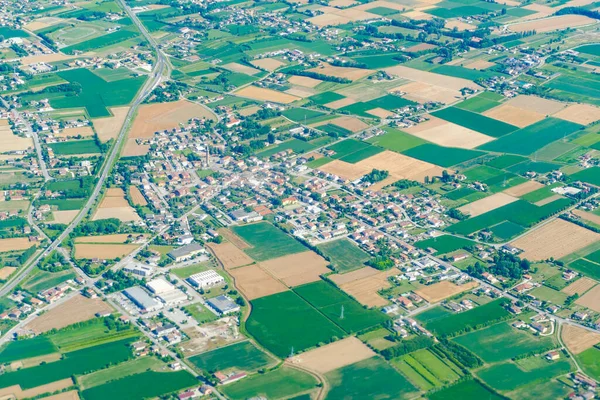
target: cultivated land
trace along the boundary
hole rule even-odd
[[[600,286],[596,286],[587,292],[582,296],[578,299],[576,301],[577,304],[588,308],[596,312],[600,312]]]
[[[139,216],[133,208],[129,204],[125,197],[124,189],[118,188],[109,188],[94,215],[92,220],[98,220],[110,218],[117,218],[122,221],[127,222],[140,220]]]
[[[299,365],[310,370],[316,371],[320,373],[325,373],[375,356],[375,353],[359,340],[353,336],[307,352],[289,359],[288,362]]]
[[[430,303],[435,303],[463,292],[474,288],[478,286],[478,282],[471,282],[461,285],[457,285],[451,282],[443,281],[428,286],[424,286],[414,292]]]
[[[599,343],[600,343],[600,333],[597,333],[569,324],[563,326],[561,334],[562,339],[567,347],[572,353],[577,354],[581,353]]]
[[[250,264],[254,262],[254,260],[241,250],[230,242],[225,242],[220,244],[210,243],[209,242],[208,246],[223,265],[225,269],[234,268]]]
[[[273,259],[260,263],[260,266],[276,278],[280,280],[288,286],[292,287],[320,280],[320,276],[331,271],[327,267],[327,261],[312,251],[307,251]]]
[[[390,287],[388,277],[399,273],[395,268],[387,271],[379,271],[370,267],[365,267],[360,269],[340,275],[340,274],[329,275],[329,278],[345,292],[356,299],[362,304],[369,307],[379,307],[388,304],[388,301],[379,295],[377,291]]]
[[[234,278],[236,285],[245,296],[250,300],[285,291],[288,288],[259,265],[248,265],[248,266],[231,269],[227,272]]]
[[[581,278],[562,289],[562,293],[563,292],[569,295],[577,294],[581,296],[583,294],[593,287],[598,283],[593,280],[586,277]]]
[[[551,222],[535,230],[511,243],[514,246],[522,250],[521,257],[531,260],[542,260],[550,257],[559,258],[574,252],[600,240],[600,235],[590,230],[578,226],[572,223],[560,219],[556,219]]]

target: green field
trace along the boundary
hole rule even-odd
[[[507,240],[512,238],[524,232],[525,228],[519,225],[509,221],[504,221],[492,227],[490,227],[490,231],[497,237],[503,240]]]
[[[415,147],[411,148],[402,152],[405,155],[443,167],[449,167],[481,156],[485,154],[481,151],[457,148],[445,147],[428,143]]]
[[[452,340],[465,347],[473,352],[485,361],[490,363],[502,361],[535,351],[542,351],[548,349],[554,345],[554,341],[549,337],[538,337],[534,336],[530,333],[521,331],[511,327],[509,323],[502,322],[483,329],[453,338]]]
[[[58,210],[77,210],[81,209],[84,205],[87,199],[52,199],[50,200],[39,200],[40,205],[47,204],[51,206],[56,206]]]
[[[502,153],[509,153],[523,155],[529,155],[554,141],[561,139],[582,128],[582,125],[567,121],[550,117],[504,136],[494,141],[485,144],[479,147],[480,149]]]
[[[292,351],[299,352],[315,346],[320,343],[324,343],[336,338],[344,337],[344,332],[292,291],[287,291],[276,294],[252,300],[252,311],[246,323],[246,329],[258,342],[279,357],[288,357]]]
[[[275,146],[271,146],[266,149],[261,151],[257,153],[257,156],[262,157],[269,157],[277,153],[282,151],[291,149],[297,154],[301,154],[309,151],[317,147],[314,144],[295,138],[288,141],[279,144]]]
[[[485,181],[485,180],[497,177],[503,174],[501,170],[484,165],[479,165],[464,171],[463,173],[469,181]]]
[[[534,203],[547,198],[556,194],[551,189],[562,186],[562,183],[557,182],[551,185],[545,186],[538,189],[530,192],[520,197],[522,199]]]
[[[509,167],[527,160],[527,158],[521,156],[506,154],[497,157],[486,163],[486,165],[499,169],[503,169]]]
[[[597,347],[591,347],[575,356],[578,362],[586,374],[596,380],[600,379],[600,349]]]
[[[263,261],[309,250],[299,242],[287,235],[282,231],[269,223],[265,222],[232,227],[233,232],[253,247],[245,249],[245,252],[256,261]]]
[[[295,292],[333,322],[349,333],[360,331],[372,327],[385,321],[386,317],[381,312],[365,309],[362,305],[334,286],[334,285],[324,281],[318,281],[293,288]]]
[[[85,389],[104,384],[110,381],[132,375],[144,372],[150,369],[154,370],[166,367],[166,364],[154,357],[148,356],[150,357],[141,357],[119,364],[115,366],[84,375],[78,378],[78,383]]]
[[[251,371],[265,366],[273,361],[268,355],[259,350],[249,341],[245,341],[193,356],[189,358],[189,361],[199,368],[203,370],[211,372],[220,371],[232,368],[240,369],[246,371]]]
[[[480,378],[489,385],[494,388],[501,391],[507,391],[514,390],[522,386],[532,384],[538,382],[547,381],[554,377],[565,374],[571,371],[571,365],[568,361],[561,360],[557,361],[551,362],[542,361],[546,364],[531,370],[522,370],[513,363],[496,364],[482,370],[477,373]]]
[[[336,153],[331,157],[335,159],[341,159],[354,153],[368,148],[372,147],[369,143],[361,141],[354,139],[347,139],[340,142],[334,144],[328,147],[327,150],[331,150]]]
[[[506,135],[519,129],[518,127],[470,111],[455,107],[449,107],[432,113],[433,116],[437,117],[456,124],[492,137],[500,137]]]
[[[104,35],[88,40],[66,47],[62,48],[61,51],[66,54],[74,54],[75,51],[85,52],[94,50],[111,45],[122,42],[137,36],[138,32],[127,30],[121,30]]]
[[[418,314],[415,318],[423,323],[427,323],[453,315],[449,310],[443,307],[439,306],[434,307],[429,309]]]
[[[406,378],[385,362],[380,357],[373,357],[327,373],[326,377],[330,384],[330,390],[325,398],[331,400],[346,399],[403,399],[411,397],[416,394],[417,390]]]
[[[3,364],[18,360],[50,354],[56,352],[57,349],[53,343],[45,336],[38,336],[32,339],[26,340],[12,341],[3,346],[2,350],[0,352],[0,364]]]
[[[426,141],[420,138],[411,135],[394,128],[388,127],[383,128],[387,133],[382,135],[373,137],[367,140],[370,143],[397,152],[402,152],[412,148],[426,143]]]
[[[590,277],[597,280],[600,280],[600,264],[595,263],[591,262],[586,259],[578,259],[568,265],[569,267]]]
[[[291,368],[282,367],[275,370],[262,374],[257,374],[234,383],[221,387],[222,392],[229,398],[233,400],[243,400],[258,396],[263,396],[269,399],[281,399],[296,395],[316,389],[317,382],[315,378],[308,374]]]
[[[295,122],[299,122],[303,123],[313,118],[319,117],[325,115],[324,113],[317,111],[307,109],[299,108],[291,108],[284,111],[280,114],[291,120]]]
[[[596,186],[600,186],[600,167],[592,167],[578,172],[569,176],[569,181],[582,181]]]
[[[428,239],[417,242],[413,245],[421,249],[433,248],[437,250],[437,253],[442,254],[452,252],[456,250],[475,245],[476,243],[470,240],[450,235],[444,235],[437,237]]]
[[[344,96],[334,92],[323,92],[318,94],[310,97],[308,99],[319,105],[323,105],[334,101],[340,100],[345,98]]]
[[[162,372],[148,371],[138,374],[132,375],[88,389],[81,392],[83,400],[122,400],[152,398],[160,396],[199,384],[199,381],[187,371],[182,370],[175,372]]]
[[[50,144],[48,146],[53,150],[54,154],[58,156],[63,155],[75,155],[80,154],[101,153],[101,149],[97,145],[95,140],[78,140],[74,141],[70,141]]]
[[[484,112],[499,105],[499,101],[503,99],[503,96],[495,93],[489,92],[484,92],[474,97],[468,99],[456,105],[455,107],[469,111],[480,113]]]
[[[425,327],[432,332],[441,336],[453,335],[462,331],[466,331],[497,321],[507,318],[511,315],[502,305],[507,300],[503,299],[498,299],[464,312],[456,314],[450,314],[425,322]]]
[[[370,256],[345,238],[324,243],[317,246],[320,251],[329,259],[331,263],[339,272],[343,273],[364,266],[364,263],[370,259]]]
[[[58,361],[42,364],[38,366],[28,368],[0,375],[0,388],[4,388],[10,386],[19,384],[23,389],[27,389],[42,385],[83,373],[103,368],[110,363],[116,364],[127,360],[132,357],[131,351],[129,348],[132,339],[126,339],[63,354],[65,357]]]
[[[439,391],[433,393],[428,396],[430,400],[447,400],[470,399],[501,400],[505,398],[491,391],[476,380],[472,379],[462,381],[452,386],[447,387]]]

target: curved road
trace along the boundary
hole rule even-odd
[[[41,260],[53,251],[57,249],[60,245],[83,219],[93,207],[113,166],[119,155],[124,140],[130,125],[136,113],[139,106],[161,81],[164,78],[168,78],[171,68],[169,62],[164,54],[158,47],[154,39],[149,34],[145,28],[139,21],[133,12],[124,4],[123,0],[118,0],[121,5],[142,34],[154,49],[157,57],[156,62],[149,78],[140,90],[131,106],[124,123],[103,165],[96,185],[91,195],[85,205],[79,213],[63,232],[42,252],[35,257],[28,265],[21,269],[18,273],[4,285],[0,291],[0,296],[4,296],[12,292],[13,290]]]

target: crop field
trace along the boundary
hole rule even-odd
[[[453,338],[452,340],[470,350],[488,363],[503,361],[522,355],[551,348],[555,344],[551,337],[537,337],[528,332],[524,332],[511,327],[509,323],[502,322],[483,329]]]
[[[341,159],[352,154],[370,147],[372,146],[368,143],[354,139],[348,139],[337,143],[327,148],[327,149],[336,152],[331,158],[337,159]]]
[[[397,269],[393,268],[386,271],[380,271],[370,267],[363,267],[363,268],[342,274],[336,274],[330,275],[328,277],[346,293],[354,298],[363,305],[369,307],[381,307],[387,305],[389,301],[378,294],[378,290],[389,288],[390,284],[388,278],[398,273]]]
[[[368,310],[355,300],[351,298],[331,284],[324,281],[320,281],[296,287],[294,291],[300,296],[337,325],[348,332],[357,332],[381,323],[387,319],[381,312]]]
[[[320,280],[320,276],[326,274],[331,271],[327,266],[327,262],[324,258],[312,251],[303,252],[292,254],[261,262],[259,266],[271,274],[271,275],[280,280],[288,286],[292,287]]]
[[[514,390],[522,386],[549,380],[554,377],[568,373],[573,369],[571,365],[568,361],[561,360],[550,363],[545,361],[540,361],[546,364],[531,370],[523,370],[513,363],[496,364],[480,371],[477,374],[483,381],[492,387],[501,391],[507,391]]]
[[[480,147],[480,149],[502,153],[509,153],[523,155],[529,155],[554,141],[561,139],[568,136],[581,128],[583,125],[550,117],[526,127],[504,136],[492,142],[487,143]]]
[[[253,247],[244,250],[245,252],[256,261],[263,261],[287,255],[306,251],[306,248],[300,243],[269,223],[263,222],[252,224],[232,227],[233,232]]]
[[[513,106],[509,104],[503,104],[484,113],[485,116],[499,120],[519,128],[525,127],[544,119],[546,115],[530,110],[528,110]]]
[[[259,350],[249,341],[237,343],[211,351],[190,357],[189,361],[199,368],[206,371],[220,371],[232,368],[240,369],[246,371],[251,371],[265,366],[273,361],[268,355]]]
[[[119,379],[82,391],[82,398],[85,400],[104,400],[108,398],[119,400],[126,400],[136,398],[153,398],[184,389],[198,384],[198,380],[193,375],[186,371],[164,372],[147,371],[142,373],[129,376]]]
[[[475,217],[486,213],[493,210],[511,203],[517,201],[518,199],[514,197],[504,193],[500,192],[484,198],[465,205],[458,208],[461,212],[470,216],[471,217]]]
[[[581,295],[586,292],[597,284],[597,282],[587,277],[581,277],[567,286],[562,289],[562,292],[568,295],[572,295],[576,293],[579,295]]]
[[[56,156],[65,155],[88,154],[97,153],[101,153],[101,149],[98,146],[94,140],[77,140],[75,141],[71,141],[55,143],[47,145],[53,150]]]
[[[263,157],[269,157],[279,152],[286,150],[293,150],[297,154],[301,154],[309,151],[315,148],[315,145],[305,141],[294,138],[288,141],[282,143],[275,146],[271,146],[264,150],[257,153],[258,156]]]
[[[405,155],[443,167],[449,167],[484,155],[485,153],[475,150],[446,147],[428,143],[415,147],[411,148],[402,152]]]
[[[112,259],[121,258],[129,254],[141,245],[135,244],[96,244],[80,243],[75,245],[75,259],[93,259],[98,258],[107,260]]]
[[[502,305],[505,300],[499,299],[486,304],[461,313],[442,315],[424,322],[426,328],[438,335],[445,336],[452,335],[464,330],[469,329],[503,319],[511,315]]]
[[[393,368],[378,357],[373,357],[344,367],[327,373],[326,378],[329,382],[331,387],[326,399],[360,399],[364,398],[379,399],[404,399],[415,395],[417,389],[402,375]]]
[[[294,369],[286,367],[282,367],[264,374],[257,374],[237,382],[232,383],[220,388],[227,397],[233,400],[242,400],[257,396],[261,396],[271,399],[276,399],[289,398],[304,393],[310,392],[316,389],[317,382],[314,377],[304,372]]]
[[[596,347],[592,347],[577,355],[576,358],[578,362],[581,366],[585,373],[592,378],[596,380],[600,379],[600,350]]]
[[[600,286],[596,286],[587,292],[582,296],[576,300],[576,304],[583,306],[591,310],[596,312],[600,312]]]
[[[108,330],[104,322],[104,318],[93,318],[78,326],[68,326],[59,329],[54,333],[47,333],[48,337],[61,353],[66,353],[115,341],[120,340],[138,337],[140,332],[131,326],[127,329],[118,330]]]
[[[369,143],[400,153],[409,149],[425,143],[425,141],[419,138],[394,128],[386,127],[382,128],[388,133],[368,139]]]
[[[590,167],[592,168],[585,169],[569,176],[570,181],[582,181],[596,186],[600,186],[600,167]]]
[[[233,244],[229,242],[224,242],[219,244],[213,243],[209,243],[206,245],[210,248],[217,258],[223,265],[226,270],[232,268],[234,268],[250,264],[254,261],[248,255]]]
[[[463,292],[477,287],[479,284],[473,281],[461,285],[457,285],[449,281],[442,281],[426,286],[424,286],[414,291],[418,295],[430,303],[435,303]]]
[[[364,263],[370,259],[370,256],[359,248],[346,239],[337,240],[328,242],[318,245],[319,250],[325,255],[339,272],[347,272],[364,266]]]
[[[301,354],[290,359],[289,362],[320,373],[325,373],[372,357],[376,355],[372,350],[355,337],[352,336],[347,338],[328,344]]]
[[[508,134],[518,129],[518,127],[506,123],[489,117],[459,108],[453,107],[449,107],[432,113],[432,115],[445,120],[492,137],[500,137]]]
[[[433,393],[428,396],[431,400],[445,400],[468,399],[477,399],[498,400],[505,399],[473,379],[462,381],[452,386],[447,387],[443,389]]]
[[[124,29],[88,40],[66,47],[62,48],[61,51],[66,54],[73,54],[77,51],[84,52],[95,50],[117,43],[122,42],[135,37],[139,35],[137,32]]]
[[[462,374],[456,365],[449,360],[445,362],[441,360],[438,356],[425,349],[420,349],[410,354],[403,356],[393,363],[402,365],[401,370],[408,372],[409,368],[419,375],[429,383],[436,387],[446,385],[459,379]]]
[[[594,279],[600,280],[600,264],[595,263],[590,261],[586,259],[579,259],[572,262],[568,264],[569,268],[589,276]]]
[[[561,332],[562,340],[569,351],[576,355],[581,353],[591,348],[600,343],[600,334],[574,325],[564,324]]]
[[[23,389],[27,389],[46,384],[70,377],[74,375],[103,368],[110,363],[117,363],[125,361],[132,356],[129,347],[131,339],[123,340],[71,352],[64,354],[64,358],[58,361],[42,364],[38,366],[28,368],[4,374],[0,376],[0,387],[5,387],[19,384]]]
[[[152,356],[144,356],[104,369],[78,377],[77,380],[83,390],[104,384],[113,380],[136,374],[142,373],[149,370],[158,370],[167,368],[167,365],[158,359]]]
[[[526,229],[521,226],[512,222],[508,221],[504,221],[500,223],[489,228],[493,235],[503,240],[508,240],[522,233]]]
[[[12,341],[7,343],[0,351],[0,363],[4,364],[18,360],[41,356],[53,353],[57,351],[55,346],[46,336],[39,336],[29,340]]]
[[[104,80],[87,69],[73,69],[59,72],[57,73],[60,77],[72,83],[77,83],[81,85],[82,89],[79,95],[54,98],[49,101],[53,108],[75,108],[84,107],[91,118],[100,117],[108,117],[111,115],[106,106],[120,106],[128,104],[134,97],[145,80],[146,76],[143,76],[110,82]]]
[[[322,342],[328,342],[333,338],[340,338],[344,336],[344,332],[292,291],[286,291],[250,301],[252,303],[252,311],[246,323],[247,330],[257,341],[279,357],[287,357],[292,351],[301,352]]]
[[[486,111],[499,105],[499,101],[503,99],[503,96],[495,93],[489,92],[483,92],[474,97],[468,99],[454,106],[457,108],[477,113],[481,113]]]

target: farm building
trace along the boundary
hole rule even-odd
[[[184,261],[193,257],[198,254],[206,252],[206,251],[200,244],[196,243],[193,243],[186,245],[172,251],[167,255],[177,262]]]
[[[163,304],[162,304],[153,298],[143,289],[139,286],[135,286],[122,291],[142,312],[150,312],[155,311],[163,307]]]
[[[224,278],[213,270],[208,270],[189,276],[188,280],[193,286],[201,288],[212,286],[219,284],[224,282]]]
[[[240,307],[228,297],[224,295],[221,295],[207,300],[207,305],[221,315],[223,315],[236,312],[240,310]]]

